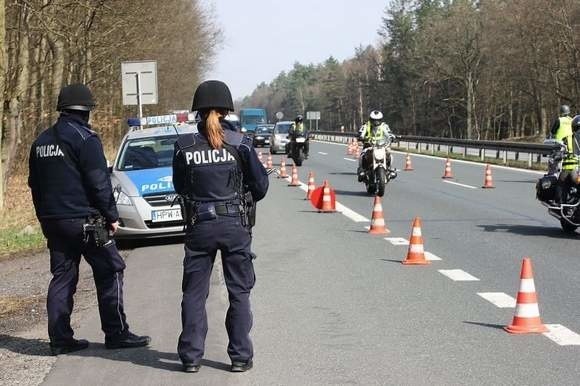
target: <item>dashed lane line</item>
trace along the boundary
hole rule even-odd
[[[476,189],[478,188],[470,185],[468,185],[459,183],[447,180],[443,180],[444,183],[446,183],[462,187],[470,189]]]
[[[318,154],[326,156],[327,154],[328,156],[328,153],[322,152],[318,152]]]
[[[352,162],[357,162],[357,160],[356,159],[344,158],[343,157],[344,160]]]
[[[399,237],[388,237],[384,239],[392,244],[392,245],[397,246],[405,246],[409,245],[409,241],[407,239]]]
[[[430,252],[426,251],[424,252],[425,258],[426,260],[433,261],[442,261],[442,258],[441,258],[434,254]]]
[[[544,324],[550,331],[542,334],[551,340],[561,346],[580,345],[580,335],[570,330],[563,325],[555,324]]]
[[[479,279],[460,269],[453,269],[449,270],[439,270],[437,271],[454,281],[479,281]]]
[[[499,308],[515,308],[516,304],[516,300],[512,297],[502,292],[484,292],[476,294],[493,304]]]

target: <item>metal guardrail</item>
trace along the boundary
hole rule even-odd
[[[454,153],[456,149],[461,148],[464,156],[471,155],[469,150],[474,149],[478,151],[478,155],[483,162],[489,155],[489,151],[495,151],[494,157],[498,159],[502,158],[505,165],[509,159],[519,160],[527,155],[528,167],[531,167],[535,156],[538,163],[542,163],[542,157],[558,149],[558,145],[504,141],[470,140],[449,138],[403,135],[397,137],[398,147],[406,148],[408,150],[414,147],[419,153],[423,151],[432,153],[444,151],[448,154]],[[349,139],[357,137],[358,133],[353,132],[315,131],[310,133],[317,139],[326,140],[331,142],[348,143]]]

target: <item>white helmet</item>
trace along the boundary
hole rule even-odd
[[[381,111],[376,110],[372,110],[370,114],[370,120],[373,121],[379,121],[383,119],[383,115]]]

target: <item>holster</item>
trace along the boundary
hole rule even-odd
[[[256,220],[256,204],[250,191],[244,194],[245,220],[245,227],[251,228],[255,226]]]
[[[106,245],[110,242],[111,238],[106,220],[103,216],[99,215],[90,215],[83,226],[84,239],[86,243],[91,243],[97,247],[102,247]]]

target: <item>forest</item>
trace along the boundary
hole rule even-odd
[[[376,109],[383,111],[387,123],[398,133],[428,136],[495,140],[520,138],[538,140],[546,135],[562,104],[570,105],[574,115],[580,106],[580,0],[391,0],[385,8],[382,25],[376,27],[381,41],[377,46],[362,46],[355,49],[352,58],[340,62],[332,57],[319,64],[302,64],[297,62],[290,71],[283,72],[270,82],[258,85],[251,95],[238,102],[242,106],[264,106],[272,117],[279,110],[289,118],[307,111],[321,111],[320,129],[329,130],[356,130],[367,118],[369,111]]]
[[[5,185],[9,177],[27,173],[25,160],[32,140],[55,120],[57,113],[55,109],[58,94],[62,85],[79,82],[87,84],[95,95],[98,105],[90,120],[98,130],[106,149],[111,153],[126,131],[125,118],[137,110],[122,105],[121,90],[121,61],[156,60],[158,64],[160,104],[154,106],[155,112],[189,108],[194,87],[211,64],[221,39],[221,33],[210,10],[197,0],[0,0],[0,43],[0,74],[0,95],[5,96],[0,106],[2,150],[1,180]]]

